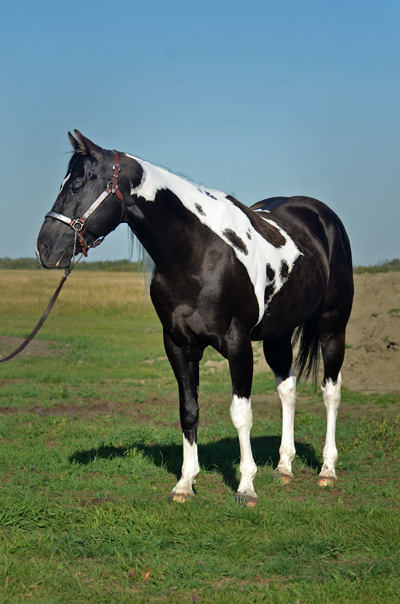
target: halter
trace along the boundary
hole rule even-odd
[[[118,155],[116,151],[112,151],[114,158],[112,180],[108,183],[106,188],[81,217],[76,219],[72,219],[59,213],[51,211],[46,214],[45,218],[50,217],[60,221],[66,224],[73,229],[75,233],[74,250],[74,254],[75,256],[76,240],[78,239],[84,256],[87,257],[88,248],[93,248],[99,245],[103,241],[104,236],[98,238],[90,245],[88,245],[83,236],[82,229],[87,220],[107,197],[111,194],[115,194],[121,202],[123,198],[117,184],[120,167],[118,161]]]

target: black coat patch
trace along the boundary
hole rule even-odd
[[[274,281],[275,277],[275,272],[273,268],[272,268],[270,264],[267,264],[266,272],[267,276],[267,280],[270,282]]]
[[[202,206],[201,205],[196,203],[195,206],[196,209],[199,214],[203,216],[206,216],[206,214]]]
[[[285,279],[288,277],[289,271],[289,267],[287,263],[283,261],[281,265],[281,270],[280,268],[281,276],[284,280]]]
[[[223,234],[234,247],[235,248],[241,252],[246,255],[248,255],[248,249],[244,241],[231,229],[224,229]]]

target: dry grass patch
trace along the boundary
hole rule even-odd
[[[121,273],[78,271],[71,274],[64,286],[52,314],[74,314],[78,312],[125,311],[142,310],[151,304],[147,291],[147,277],[142,273]],[[0,270],[0,315],[29,315],[43,313],[45,308],[60,280],[62,275],[61,271],[47,271],[43,270],[33,271],[17,270],[19,271]]]

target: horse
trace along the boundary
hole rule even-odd
[[[264,356],[274,375],[282,409],[282,435],[276,472],[285,484],[293,480],[292,465],[295,456],[294,417],[296,398],[296,377],[293,366],[298,369],[298,377],[316,375],[320,353],[323,361],[322,393],[327,415],[327,425],[322,467],[318,479],[319,486],[334,484],[336,479],[335,465],[338,456],[335,439],[336,420],[341,398],[341,369],[345,352],[345,333],[352,306],[353,290],[351,248],[344,226],[336,214],[320,201],[304,196],[267,198],[249,207],[221,191],[199,186],[164,169],[127,153],[105,150],[75,130],[75,136],[68,132],[73,151],[66,174],[52,210],[46,214],[36,245],[37,255],[43,267],[71,270],[79,251],[85,254],[121,223],[126,223],[155,263],[150,286],[151,299],[162,325],[165,350],[178,384],[180,419],[183,438],[183,461],[181,477],[169,496],[176,501],[186,501],[194,496],[193,486],[200,470],[197,452],[199,364],[206,346],[211,346],[228,360],[232,386],[231,419],[238,433],[240,453],[240,481],[234,498],[239,504],[254,507],[259,499],[252,484],[257,470],[252,454],[250,432],[253,422],[251,400],[253,369],[252,341],[262,341]],[[300,341],[297,362],[293,363],[293,341]]]

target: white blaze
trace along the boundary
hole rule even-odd
[[[71,175],[71,173],[69,173],[65,178],[62,183],[60,188],[60,192],[62,191],[65,185],[69,179]]]

